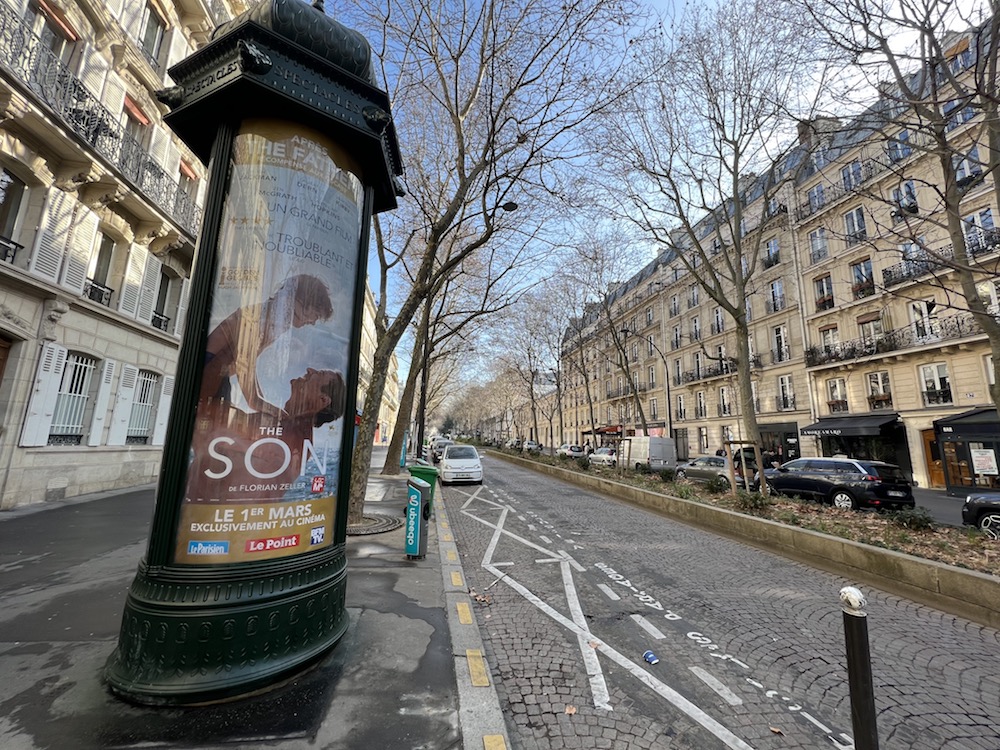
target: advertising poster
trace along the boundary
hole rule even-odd
[[[356,175],[342,168],[351,162],[334,143],[319,133],[278,121],[245,121],[235,139],[230,185],[223,214],[203,369],[185,491],[178,526],[174,562],[190,564],[236,563],[284,557],[327,547],[332,543],[346,399],[347,372],[363,206],[363,185]]]

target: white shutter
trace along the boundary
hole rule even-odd
[[[179,172],[181,155],[179,149],[168,139],[166,149],[166,153],[163,165],[165,171],[173,182],[177,182],[179,178]]]
[[[161,391],[156,410],[155,421],[151,442],[152,445],[163,445],[165,441],[171,402],[174,386],[175,377],[171,376],[164,376],[162,383]]]
[[[159,288],[161,263],[152,253],[148,253],[145,264],[139,297],[136,318],[142,322],[151,322]]]
[[[151,133],[149,150],[157,164],[165,168],[167,159],[167,152],[169,144],[169,134],[161,127],[155,124],[150,126]]]
[[[139,368],[130,364],[124,364],[119,382],[108,438],[107,445],[125,445],[132,407],[134,399],[139,372]]]
[[[77,217],[73,224],[72,234],[67,247],[66,259],[60,283],[79,294],[83,292],[91,257],[93,253],[99,225],[99,217],[95,212],[81,204],[78,208]]]
[[[119,311],[134,318],[137,313],[141,286],[143,279],[143,272],[148,254],[148,250],[145,246],[133,244],[130,249],[126,271],[119,297]]]
[[[105,0],[105,4],[113,17],[120,19],[123,7],[123,0]],[[138,0],[128,0],[132,3],[136,3]]]
[[[102,101],[113,117],[120,119],[124,110],[125,96],[127,92],[127,86],[117,73],[112,71],[108,73],[104,88],[103,97]]]
[[[103,360],[100,379],[94,405],[94,410],[87,443],[88,446],[96,446],[100,445],[107,416],[112,387],[117,367],[116,360]]]
[[[48,194],[46,206],[37,235],[28,270],[37,276],[53,282],[59,278],[76,200],[72,195],[55,187],[51,187]]]
[[[118,0],[118,5],[120,9],[119,22],[126,33],[134,39],[139,39],[142,22],[147,12],[150,12],[146,3],[141,0]]]
[[[84,52],[80,75],[83,85],[100,101],[111,63],[102,55],[100,51],[91,45],[88,45]]]
[[[43,446],[47,443],[58,394],[58,390],[68,353],[67,348],[47,341],[42,348],[37,372],[22,430],[20,446]]]
[[[189,55],[191,51],[191,47],[183,34],[180,26],[174,26],[172,33],[167,67],[169,68]]]
[[[190,289],[190,279],[182,279],[180,292],[177,309],[175,316],[174,335],[179,337],[183,336],[187,308]]]

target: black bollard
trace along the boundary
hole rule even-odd
[[[854,742],[855,750],[875,750],[879,748],[867,621],[867,616],[863,609],[866,605],[866,599],[860,590],[854,587],[843,587],[839,593],[843,606],[843,614]]]

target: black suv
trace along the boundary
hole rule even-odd
[[[1000,540],[1000,492],[979,492],[968,495],[962,509],[963,524],[977,527],[992,539]]]
[[[840,458],[814,457],[794,459],[776,468],[764,470],[768,485],[773,491],[787,495],[807,497],[845,509],[858,509],[862,507],[881,509],[911,508],[915,506],[911,485],[898,466],[878,461]]]

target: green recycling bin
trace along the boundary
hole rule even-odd
[[[430,485],[429,505],[431,513],[433,510],[434,495],[437,481],[438,470],[425,462],[420,462],[415,465],[408,465],[407,468],[411,475],[426,482]]]

